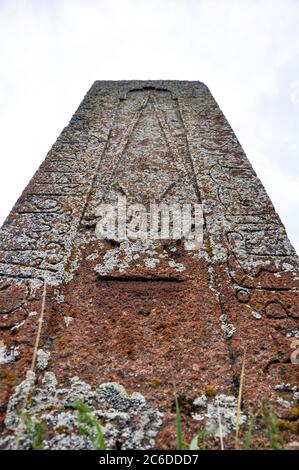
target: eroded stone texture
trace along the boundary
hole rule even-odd
[[[199,430],[215,421],[215,407],[220,405],[225,427],[225,444],[229,447],[235,423],[234,408],[238,391],[241,366],[246,350],[244,400],[240,423],[245,423],[249,408],[257,406],[264,397],[283,414],[287,406],[295,407],[298,400],[298,365],[291,362],[294,338],[298,338],[298,259],[275,210],[228,123],[205,85],[199,82],[147,81],[95,82],[80,106],[11,212],[0,233],[0,326],[2,334],[0,351],[2,430],[2,446],[14,446],[15,423],[10,421],[16,406],[15,395],[31,364],[41,308],[43,288],[46,282],[46,303],[33,384],[34,389],[45,395],[45,377],[55,378],[55,387],[65,390],[78,379],[89,390],[98,390],[112,383],[122,393],[140,392],[139,399],[155,417],[154,428],[136,443],[132,437],[138,428],[129,405],[126,432],[122,420],[115,420],[113,433],[108,440],[111,447],[172,447],[176,446],[173,389],[175,383],[182,406],[184,436],[187,441]],[[204,203],[204,245],[200,251],[186,251],[184,243],[167,240],[156,242],[97,240],[95,233],[97,218],[96,208],[100,202],[111,202],[125,194],[129,203],[176,202]],[[51,437],[46,446],[65,448],[90,446],[73,434],[73,422],[61,433],[55,433],[56,422],[65,404],[61,401],[59,411],[50,413]],[[39,417],[46,412],[36,401],[17,404]],[[216,396],[208,399],[203,394],[207,384],[214,388]],[[92,402],[93,409],[101,416],[106,405]],[[51,391],[43,404],[51,404]]]

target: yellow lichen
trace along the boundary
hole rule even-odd
[[[54,404],[50,404],[44,408],[47,410],[56,410],[57,408],[57,406],[53,403]]]
[[[211,242],[209,238],[207,238],[205,242],[205,245],[208,256],[212,258],[213,256],[213,251]]]
[[[33,396],[30,394],[28,394],[25,399],[26,406],[27,405],[32,405],[33,401]]]
[[[258,311],[262,309],[263,305],[262,303],[257,301],[255,301],[251,302],[252,309],[253,308]]]
[[[264,439],[265,438],[259,437],[258,437],[256,441],[257,447],[265,448],[266,447],[266,443]]]
[[[298,434],[299,430],[299,419],[295,421],[290,421],[286,419],[279,419],[278,418],[277,423],[280,429],[284,430],[289,431],[295,434]]]
[[[60,349],[64,349],[66,345],[65,341],[63,340],[59,340],[57,344],[58,348]]]
[[[159,386],[162,382],[161,378],[159,377],[153,377],[153,378],[145,383],[150,386],[155,387]]]
[[[204,388],[204,392],[206,396],[211,397],[215,396],[216,394],[216,390],[214,386],[210,385],[206,385]]]
[[[299,419],[299,408],[293,408],[291,409],[289,414],[291,418],[295,419]]]
[[[6,375],[6,382],[8,386],[9,386],[13,385],[15,377],[15,374],[11,373],[13,372],[8,372]]]
[[[72,265],[76,258],[76,253],[77,251],[75,246],[72,246],[70,253],[64,265],[64,271],[68,273],[72,270],[71,269]]]
[[[56,428],[57,433],[60,434],[65,434],[66,429],[65,428],[64,426],[58,426],[60,427]]]
[[[183,403],[183,409],[189,410],[188,411],[192,409],[192,404],[188,402],[184,402],[186,403]]]
[[[210,188],[208,184],[206,183],[204,183],[202,187],[203,191],[207,193],[210,191]]]

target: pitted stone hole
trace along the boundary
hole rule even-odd
[[[110,245],[113,248],[120,247],[120,242],[116,240],[112,239],[109,239],[105,238],[105,242],[106,240]]]

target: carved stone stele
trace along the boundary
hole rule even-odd
[[[240,424],[244,427],[250,409],[256,409],[265,398],[282,417],[297,405],[298,393],[298,363],[296,350],[299,346],[298,258],[288,239],[282,223],[229,124],[206,86],[199,82],[175,81],[96,81],[10,213],[0,232],[0,355],[2,431],[1,447],[31,446],[26,436],[16,439],[18,427],[17,409],[26,409],[39,420],[47,414],[50,428],[43,444],[45,448],[87,448],[91,445],[76,433],[75,425],[66,420],[64,412],[72,407],[71,397],[85,399],[107,424],[103,429],[110,448],[175,448],[175,412],[173,390],[175,384],[181,405],[184,439],[188,442],[200,430],[213,424],[213,410],[217,405],[222,415],[226,447],[233,446],[235,412],[241,368],[244,360],[245,376]],[[204,219],[202,249],[189,251],[181,240],[99,240],[95,235],[99,203],[114,203],[121,195],[130,204],[202,204]],[[34,351],[38,354],[28,379],[30,400],[24,391],[26,373],[31,368]],[[134,419],[134,404],[138,403],[138,424]],[[38,345],[36,341],[41,316],[42,320]],[[219,447],[217,433],[211,446]],[[286,439],[292,439],[289,428]],[[117,414],[112,420],[110,410]]]

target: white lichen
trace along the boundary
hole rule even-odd
[[[193,403],[195,406],[202,407],[207,407],[207,402],[208,400],[205,394],[202,395],[194,400]]]
[[[15,362],[15,361],[19,356],[18,347],[12,346],[9,348],[6,346],[3,340],[0,340],[0,364],[6,364]]]
[[[19,331],[20,328],[24,325],[25,321],[26,320],[22,320],[22,321],[13,326],[10,330],[13,334]]]
[[[276,400],[278,404],[285,408],[290,409],[292,405],[291,404],[290,402],[280,397],[276,397],[278,398]]]
[[[144,263],[146,267],[154,269],[160,261],[158,258],[145,258],[144,261]]]
[[[48,365],[48,361],[49,361],[51,355],[49,351],[45,351],[42,349],[38,349],[37,352],[37,359],[36,366],[38,371],[42,371],[46,369]]]
[[[221,433],[224,438],[236,428],[237,420],[237,399],[233,396],[229,396],[222,394],[215,396],[210,402],[205,405],[206,411],[201,413],[195,413],[192,415],[195,420],[205,421],[205,428],[211,430],[215,430],[215,436],[219,437]],[[204,402],[202,396],[193,401],[194,405],[202,407]],[[239,416],[239,425],[241,425],[245,422],[247,418],[245,414],[242,411]],[[221,432],[219,422],[219,421],[221,421]]]
[[[65,322],[66,327],[68,327],[74,319],[73,317],[69,316],[63,316],[64,324]]]
[[[16,449],[17,437],[11,432],[16,432],[20,424],[19,409],[24,409],[29,412],[31,417],[45,423],[48,430],[43,441],[43,448],[60,450],[69,449],[92,449],[91,443],[85,436],[81,436],[77,428],[76,412],[74,408],[74,402],[80,400],[88,405],[91,413],[97,418],[99,423],[105,423],[102,428],[107,448],[115,448],[117,441],[123,449],[148,449],[154,446],[156,436],[160,428],[163,415],[149,404],[141,394],[136,392],[128,394],[122,385],[115,383],[103,383],[95,389],[78,377],[71,377],[69,387],[61,388],[57,387],[57,381],[55,375],[51,372],[46,372],[42,379],[42,386],[38,387],[36,375],[30,371],[25,379],[17,388],[9,400],[5,421],[6,430],[0,440],[0,447],[6,449]],[[30,442],[25,430],[19,441],[22,448],[30,448]],[[30,401],[25,399],[30,390]]]
[[[258,312],[254,310],[252,312],[252,316],[256,319],[258,320],[262,318],[262,315]]]
[[[168,262],[169,266],[174,269],[174,270],[178,272],[182,272],[186,270],[186,268],[182,263],[178,263],[173,260],[172,260]]]
[[[236,326],[235,328],[233,324],[227,322],[227,316],[224,314],[222,314],[219,319],[221,324],[221,328],[224,332],[225,337],[226,339],[230,339],[236,331]]]
[[[54,289],[54,295],[57,302],[61,304],[65,302],[64,296],[59,289]]]
[[[286,335],[287,338],[299,338],[299,331],[297,330],[293,330],[289,332]]]
[[[97,264],[94,269],[99,275],[104,276],[116,270],[120,272],[123,272],[130,267],[131,263],[132,264],[139,258],[141,254],[148,255],[146,259],[152,259],[156,252],[152,241],[143,240],[139,240],[133,241],[135,242],[127,240],[120,242],[120,246],[109,250],[105,254],[101,263]],[[158,260],[156,263],[160,262]]]

